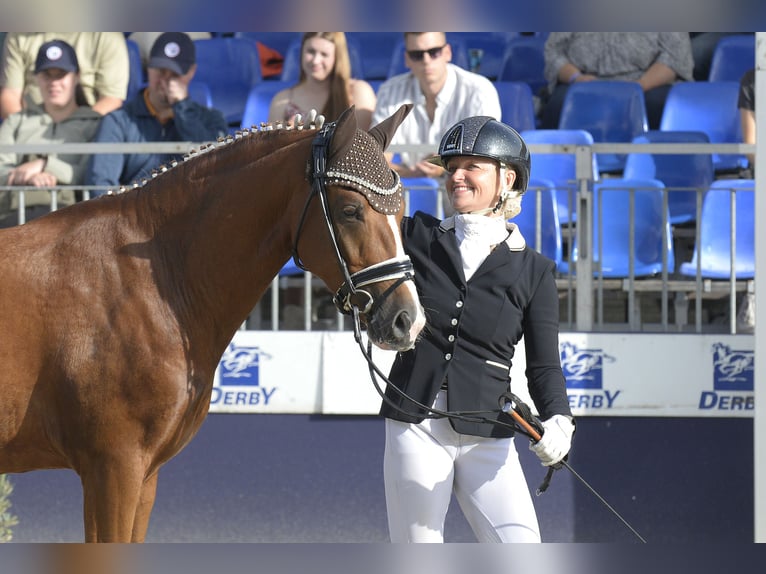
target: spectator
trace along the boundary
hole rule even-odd
[[[34,68],[34,77],[43,99],[42,105],[30,104],[27,108],[8,117],[0,126],[0,144],[86,142],[91,140],[97,129],[101,116],[88,106],[79,82],[79,64],[73,47],[60,39],[41,44]],[[49,187],[59,184],[70,185],[81,184],[88,156],[64,153],[43,155],[31,154],[3,153],[0,157],[0,181],[12,186]],[[31,220],[50,211],[52,192],[47,190],[25,191],[25,220]],[[19,207],[18,192],[0,191],[0,227],[15,226],[19,220]],[[74,204],[75,198],[73,190],[59,191],[56,197],[58,207]]]
[[[126,98],[129,75],[129,66],[127,48],[124,35],[118,32],[95,33],[91,32],[59,32],[17,33],[11,32],[6,35],[0,70],[0,116],[4,119],[30,103],[41,104],[42,98],[33,76],[36,56],[41,45],[53,39],[60,39],[72,46],[77,54],[80,67],[80,82],[88,104],[97,112],[103,115],[120,107]]]
[[[301,70],[298,84],[277,93],[272,100],[269,112],[269,122],[285,121],[291,124],[296,113],[305,116],[312,109],[319,111],[330,121],[335,120],[349,105],[354,105],[359,128],[365,130],[369,129],[376,100],[375,94],[370,84],[363,80],[351,78],[351,67],[345,34],[341,32],[308,32],[303,35],[301,46]]]
[[[557,129],[560,113],[569,85],[578,82],[601,80],[621,80],[639,82],[644,92],[649,129],[659,129],[664,103],[672,84],[679,80],[691,80],[693,71],[691,46],[688,33],[600,32],[552,32],[545,43],[545,76],[548,82],[548,97],[542,109],[541,127],[547,129]]]
[[[444,522],[453,492],[479,542],[540,542],[540,532],[534,507],[516,449],[512,420],[497,410],[500,397],[510,389],[510,368],[516,343],[524,336],[528,387],[543,422],[542,440],[530,446],[545,466],[555,465],[568,454],[574,429],[558,350],[559,307],[554,263],[527,246],[517,227],[506,220],[518,215],[529,178],[530,156],[524,140],[515,130],[491,117],[468,117],[450,128],[441,140],[437,161],[446,168],[446,190],[456,214],[442,221],[421,212],[402,220],[403,244],[415,267],[414,278],[430,327],[424,330],[414,349],[396,354],[381,412],[385,419],[384,480],[391,542],[443,542]],[[429,408],[485,415],[509,427],[468,417],[463,419],[429,418],[426,411],[394,391],[395,387]]]
[[[159,142],[178,141],[203,142],[215,140],[228,132],[227,124],[221,112],[207,108],[188,98],[188,86],[196,71],[194,42],[183,32],[166,32],[159,36],[152,47],[148,67],[148,85],[122,108],[107,115],[102,120],[95,138],[96,142]],[[88,185],[103,187],[96,195],[116,186],[129,184],[151,174],[151,170],[178,156],[146,153],[125,154],[94,154],[89,164],[86,179]]]
[[[406,32],[404,36],[405,48],[405,63],[411,72],[395,76],[384,82],[378,90],[378,100],[371,124],[375,125],[392,114],[404,103],[414,103],[414,108],[395,133],[391,145],[416,144],[432,144],[435,148],[446,129],[461,118],[482,115],[501,119],[501,108],[498,94],[491,82],[486,77],[462,69],[451,63],[452,53],[444,32]],[[425,155],[414,155],[404,152],[401,156],[401,163],[392,163],[392,168],[403,177],[438,177],[443,173],[443,169],[424,160]]]
[[[743,139],[743,143],[750,144],[756,144],[755,103],[755,70],[754,68],[744,73],[740,81],[738,101],[738,107],[740,115],[741,128]],[[749,163],[750,173],[746,174],[751,178],[753,177],[755,165],[755,158],[754,154],[747,154]]]

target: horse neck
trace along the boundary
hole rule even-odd
[[[293,231],[309,190],[305,174],[311,139],[310,134],[298,132],[258,132],[188,160],[162,176],[169,176],[165,188],[159,176],[155,181],[162,193],[147,194],[146,209],[154,220],[152,232],[166,268],[165,281],[172,286],[172,292],[183,293],[178,314],[190,328],[208,330],[217,340],[216,347],[225,346],[260,298],[291,253]]]

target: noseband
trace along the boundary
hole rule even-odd
[[[319,197],[325,223],[330,235],[331,241],[344,281],[333,297],[333,301],[337,309],[344,314],[351,314],[355,307],[362,314],[370,313],[374,306],[378,306],[402,283],[407,280],[413,280],[414,272],[413,266],[409,257],[391,259],[374,264],[351,275],[345,260],[341,252],[334,228],[327,195],[327,151],[335,130],[337,122],[325,123],[312,141],[312,157],[310,178],[312,183],[312,190],[308,197],[300,219],[293,248],[293,260],[300,269],[307,270],[300,258],[298,251],[298,244],[310,203],[314,196]],[[377,302],[371,293],[361,287],[388,280],[397,281],[383,293]],[[397,186],[399,182],[399,175],[394,173]]]

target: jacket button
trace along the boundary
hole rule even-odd
[[[455,336],[453,335],[449,335],[448,337],[448,341],[450,342],[454,342],[455,338]]]
[[[448,353],[444,355],[445,360],[450,360],[452,358],[452,354],[450,353]]]
[[[458,324],[458,320],[457,318],[453,318],[451,321],[451,325],[456,326]]]
[[[456,303],[456,307],[458,308],[462,308],[463,304],[463,301],[458,300]]]

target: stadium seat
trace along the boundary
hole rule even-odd
[[[260,59],[255,43],[247,39],[231,37],[215,37],[215,38],[195,40],[197,64],[196,80],[206,83],[212,92],[213,107],[221,111],[230,125],[240,125],[246,101],[251,88],[261,81]]]
[[[726,81],[739,81],[744,73],[755,67],[755,33],[725,36],[720,39],[713,53],[708,80],[713,82]]]
[[[557,202],[555,196],[555,184],[552,180],[538,179],[530,179],[527,190],[522,200],[522,211],[510,221],[518,226],[528,245],[554,261],[558,266],[562,263],[563,255],[561,228],[557,211]],[[538,220],[538,212],[540,216],[540,236],[537,238]]]
[[[661,131],[702,131],[706,133],[711,143],[741,143],[742,139],[739,112],[737,107],[739,83],[734,81],[722,82],[680,82],[673,85],[666,100],[660,125]],[[748,166],[745,155],[725,154],[727,155],[713,154],[713,166],[717,173],[732,173]]]
[[[213,102],[211,90],[206,83],[193,79],[188,86],[188,94],[190,99],[208,108],[213,107]]]
[[[299,81],[301,69],[301,40],[300,38],[291,42],[286,52],[281,78],[281,82],[287,82],[291,84],[295,84]],[[359,49],[355,42],[347,39],[347,43],[351,68],[351,76],[354,78],[364,78],[364,68]]]
[[[710,153],[690,154],[660,154],[630,153],[627,158],[623,177],[627,179],[657,179],[662,181],[668,190],[668,201],[671,224],[675,225],[695,221],[697,214],[697,200],[698,192],[703,194],[714,180],[713,160]],[[665,131],[651,130],[633,139],[633,143],[639,144],[662,143],[709,143],[709,139],[704,132],[694,131]]]
[[[346,32],[347,43],[357,46],[360,58],[363,63],[363,79],[370,81],[381,81],[387,79],[392,55],[397,42],[402,38],[402,32]]]
[[[674,266],[674,251],[667,211],[663,218],[663,182],[651,179],[644,180],[634,179],[612,178],[599,181],[594,185],[593,208],[593,275],[597,277],[601,272],[604,278],[626,278],[630,276],[630,260],[634,261],[633,277],[643,277],[661,274],[663,268],[663,250],[667,252],[667,270],[672,273]],[[633,214],[634,253],[632,258],[630,250],[631,226],[631,210]],[[571,261],[576,262],[578,255],[578,243],[575,239]],[[569,273],[569,262],[563,262],[559,268],[562,273]],[[631,206],[631,195],[635,198]]]
[[[269,81],[260,83],[252,88],[248,96],[242,118],[241,128],[249,128],[253,126],[259,126],[261,122],[269,122],[269,110],[272,99],[276,93],[290,85],[289,83],[280,81]]]
[[[442,217],[441,210],[439,189],[440,185],[438,180],[427,177],[421,177],[417,178],[402,178],[402,183],[406,205],[405,210],[405,215],[413,215],[417,210],[438,217]]]
[[[129,79],[127,93],[127,100],[132,99],[146,84],[146,77],[140,54],[140,49],[137,43],[131,39],[126,39],[129,59]]]
[[[629,143],[638,135],[648,130],[648,125],[643,92],[639,82],[623,81],[591,81],[572,84],[568,89],[561,111],[558,129],[582,129],[591,133],[595,143]],[[626,154],[598,153],[598,167],[601,173],[620,174],[624,168]]]
[[[513,127],[520,132],[526,130],[534,129],[536,120],[535,113],[533,95],[531,90],[527,83],[519,82],[493,82],[498,94],[500,100],[502,115],[501,119],[505,123]]]
[[[546,36],[520,36],[510,39],[507,45],[500,74],[497,78],[502,81],[515,81],[527,83],[536,95],[542,87],[548,85],[544,75],[544,49]]]
[[[498,79],[502,70],[504,58],[509,41],[518,36],[518,32],[451,32],[446,34],[449,42],[457,41],[464,45],[469,59],[468,69],[485,76],[494,81]]]
[[[296,40],[300,41],[302,34],[301,32],[235,32],[234,37],[247,39],[253,42],[259,42],[272,49],[276,50],[284,57],[291,42]]]
[[[392,54],[387,79],[396,75],[408,72],[410,70],[406,67],[404,54],[405,46],[403,38],[397,41]],[[449,40],[452,50],[452,63],[464,69],[468,70],[470,66],[468,51],[463,42],[459,37],[450,37]]]
[[[735,196],[736,204],[735,216],[736,220],[735,267],[736,279],[753,279],[755,270],[755,222],[755,188],[753,179],[721,179],[712,183],[703,200],[700,227],[700,243],[695,249],[691,262],[682,263],[678,271],[684,276],[697,277],[697,263],[699,259],[702,278],[719,279],[731,279],[731,190],[736,190]]]
[[[576,193],[577,187],[576,158],[573,153],[533,153],[531,165],[531,178],[552,180],[556,190],[558,220],[563,224],[576,222]],[[578,146],[592,146],[593,138],[590,133],[584,130],[540,130],[525,130],[521,134],[528,145],[539,144],[564,144]],[[597,158],[594,153],[591,177],[595,182],[599,175]]]

